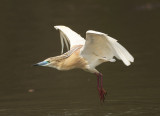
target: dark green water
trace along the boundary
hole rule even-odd
[[[160,116],[160,76],[159,71],[160,31],[160,2],[157,0],[105,0],[60,0],[55,1],[53,0],[1,0],[0,3],[0,59],[1,63],[0,68],[0,116]],[[105,63],[96,68],[104,74],[104,88],[106,88],[108,95],[104,104],[100,103],[96,86],[97,83],[95,75],[79,70],[74,70],[61,72],[54,69],[42,67],[32,67],[32,64],[36,63],[48,57],[58,55],[60,54],[61,49],[58,31],[54,30],[53,26],[58,24],[68,26],[80,34],[84,37],[87,30],[91,29],[107,33],[109,35],[119,40],[119,42],[127,48],[135,58],[135,62],[131,66],[127,67],[120,61],[113,63]]]

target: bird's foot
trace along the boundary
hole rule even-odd
[[[99,95],[100,99],[100,101],[103,101],[104,103],[105,97],[107,94],[107,93],[104,88],[98,88]]]

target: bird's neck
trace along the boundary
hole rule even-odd
[[[51,67],[55,68],[59,70],[60,70],[60,68],[66,58],[67,57],[63,54],[59,56],[57,56],[50,58],[50,62],[52,62],[50,66]]]

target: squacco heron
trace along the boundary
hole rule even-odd
[[[59,70],[68,70],[78,68],[83,69],[83,70],[88,72],[93,73],[97,76],[97,86],[99,94],[100,100],[100,101],[104,101],[106,93],[106,91],[104,90],[102,82],[103,82],[102,74],[98,71],[95,67],[105,62],[113,62],[117,61],[113,58],[116,58],[123,61],[123,63],[127,66],[129,66],[134,60],[133,56],[120,44],[117,41],[117,40],[111,37],[104,33],[91,30],[87,31],[86,34],[86,40],[68,27],[64,26],[54,26],[55,28],[56,29],[60,31],[60,37],[62,49],[61,54],[62,52],[62,55],[57,56],[48,58],[43,61],[36,64],[34,65],[39,66],[43,66],[55,68]],[[63,54],[63,48],[64,50],[64,45],[65,43],[68,50],[69,51]]]

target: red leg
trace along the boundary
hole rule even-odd
[[[104,102],[105,98],[106,92],[103,87],[103,77],[101,73],[97,73],[99,74],[96,73],[97,78],[97,87],[99,94],[100,98],[101,99],[99,100]],[[100,78],[101,80],[99,83]],[[100,84],[100,85],[99,86],[99,84]]]
[[[99,83],[100,78],[99,74],[96,74],[97,78],[97,87],[99,94],[100,97],[100,86],[99,88],[100,84],[99,86],[100,81]]]

